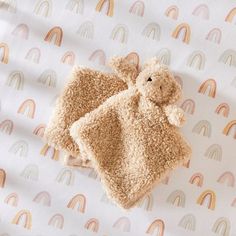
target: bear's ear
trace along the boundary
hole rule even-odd
[[[136,52],[132,52],[130,53],[125,57],[131,64],[136,65],[134,66],[138,69],[136,70],[139,71],[139,63],[140,61],[139,56]]]
[[[158,58],[156,57],[152,57],[151,59],[147,60],[144,64],[142,68],[143,70],[149,67],[154,67],[152,66],[160,65],[160,62]]]

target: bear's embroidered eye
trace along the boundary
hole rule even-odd
[[[149,77],[147,81],[152,81],[151,77]]]

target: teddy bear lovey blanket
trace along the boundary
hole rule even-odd
[[[172,75],[166,66],[162,65],[154,58],[147,62],[139,74],[134,67],[123,67],[121,63],[115,68],[121,77],[127,78],[129,88],[116,94],[109,98],[100,106],[82,117],[71,126],[70,133],[82,152],[91,160],[93,166],[98,173],[108,196],[120,206],[127,209],[133,206],[152,189],[155,184],[159,182],[173,169],[189,160],[191,152],[190,147],[180,133],[178,128],[182,125],[184,118],[182,110],[173,104],[180,98],[181,92],[181,88]],[[123,59],[116,58],[115,61],[119,61]]]

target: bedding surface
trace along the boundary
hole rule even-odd
[[[227,236],[236,235],[235,217],[236,211],[236,188],[235,184],[236,166],[236,52],[235,39],[236,5],[234,1],[206,0],[178,0],[128,0],[124,1],[112,0],[0,0],[0,236],[32,235],[37,236],[58,235],[69,236],[90,235],[109,236],[134,235],[138,236],[149,235],[161,236],[220,235]],[[90,169],[78,170],[63,166],[60,160],[61,153],[46,145],[41,138],[58,96],[65,84],[73,65],[80,64],[105,71],[110,71],[106,65],[109,57],[116,55],[126,55],[131,52],[137,52],[141,61],[156,55],[160,61],[168,65],[183,89],[184,95],[179,104],[185,112],[187,119],[186,125],[181,130],[192,146],[193,154],[190,162],[174,171],[141,202],[138,207],[125,211],[112,204],[105,195],[96,173]]]

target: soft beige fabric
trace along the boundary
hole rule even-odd
[[[113,199],[116,203],[125,208],[129,208],[136,204],[142,197],[152,189],[153,185],[160,181],[168,172],[168,171],[185,162],[189,159],[191,150],[176,126],[180,126],[184,120],[183,112],[172,104],[178,100],[181,94],[180,87],[174,79],[167,67],[158,64],[157,59],[151,59],[145,66],[136,79],[136,84],[129,82],[129,89],[121,92],[106,100],[103,104],[74,123],[71,128],[71,135],[85,154],[91,159],[93,166],[98,173],[109,197]],[[121,76],[131,77],[135,74],[131,67],[125,70],[121,63],[117,68]]]

